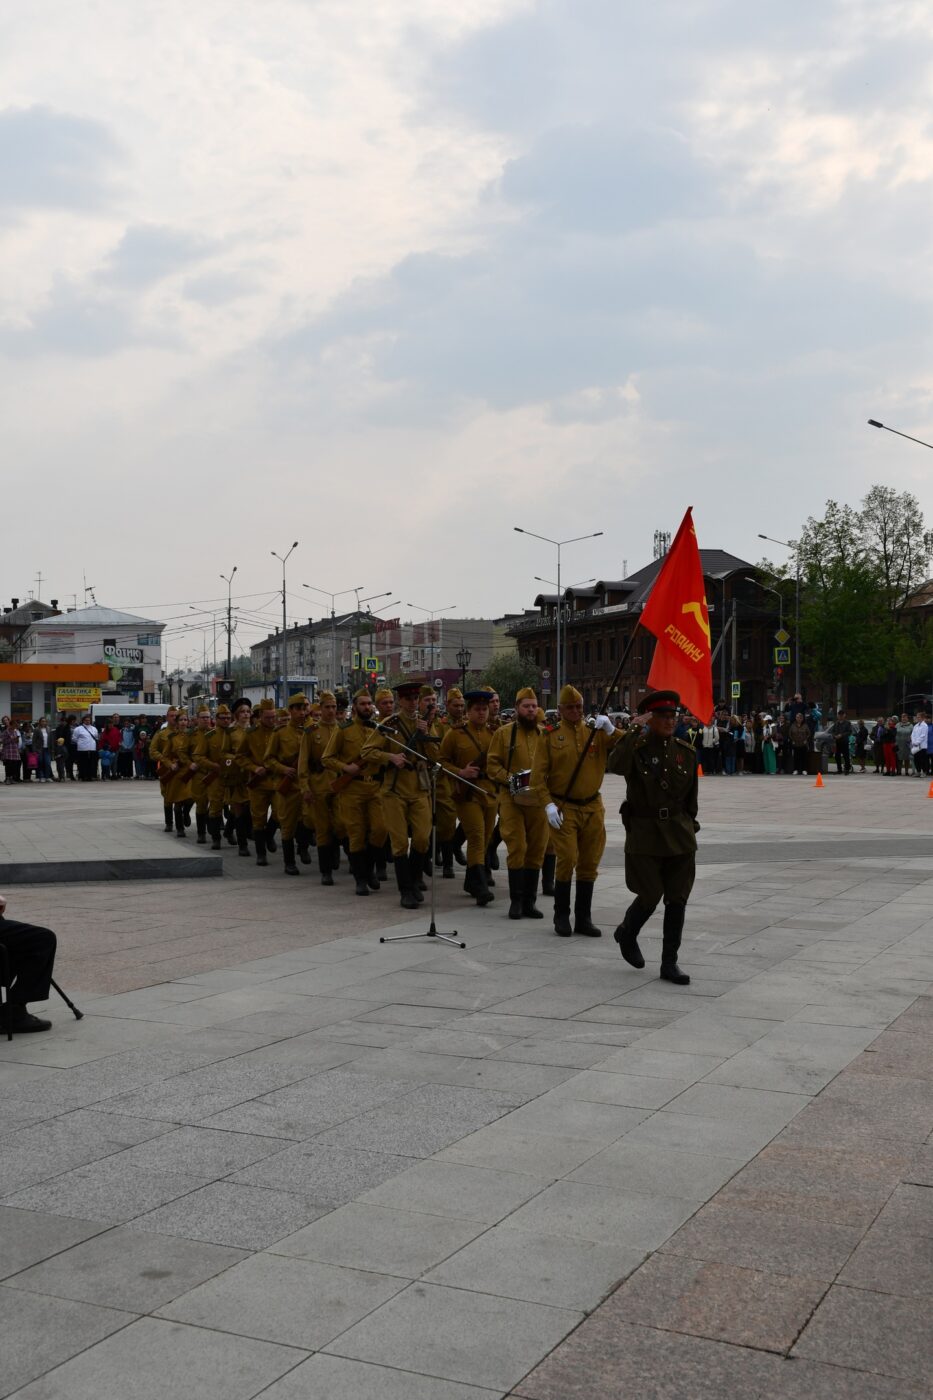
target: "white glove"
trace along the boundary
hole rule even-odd
[[[594,724],[594,728],[611,736],[615,731],[614,725],[606,714],[596,716]]]
[[[563,817],[557,806],[553,802],[547,804],[545,809],[548,821],[551,827],[555,829],[560,829],[563,824]]]

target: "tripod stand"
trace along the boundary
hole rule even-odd
[[[380,936],[379,943],[386,943],[421,937],[436,938],[460,949],[467,947],[455,929],[449,933],[438,932],[436,925],[436,865],[433,857],[430,863],[430,921],[428,930],[422,933],[387,936]],[[403,743],[396,735],[391,735],[393,743],[424,763],[427,768],[430,787],[431,811],[431,840],[429,849],[436,850],[437,834],[437,821],[436,802],[438,777],[444,768],[438,761],[426,758],[422,753]],[[475,785],[460,777],[458,781],[478,791],[483,791]]]

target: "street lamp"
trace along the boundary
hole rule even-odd
[[[601,536],[604,531],[599,531],[589,534],[560,541],[545,537],[520,527],[513,527],[514,531],[525,534],[537,539],[555,546],[557,550],[557,578],[558,602],[557,625],[556,670],[556,690],[559,697],[562,681],[561,622],[561,589],[560,585],[561,571],[561,549],[566,545]]]
[[[335,602],[336,597],[351,593],[358,594],[362,587],[358,588],[350,588],[336,592],[330,592],[305,583],[301,585],[306,589],[321,593],[331,599],[331,627],[333,683],[335,691],[338,684],[338,671]]]
[[[287,631],[286,608],[286,575],[285,570],[287,561],[294,549],[298,547],[298,541],[295,541],[284,556],[279,555],[276,551],[270,551],[273,557],[279,559],[282,564],[282,633],[281,656],[281,682],[282,690],[280,704],[284,706],[287,699]]]
[[[792,551],[795,561],[795,634],[794,638],[795,664],[795,694],[801,694],[800,667],[800,566],[799,549],[793,544],[759,532],[757,537],[780,545]]]
[[[779,590],[767,585],[762,584],[760,581],[750,576],[743,576],[745,581],[757,587],[763,591],[769,591],[779,598],[779,631],[783,634],[783,596]],[[783,702],[784,689],[783,684],[783,672],[782,670],[781,683],[778,689],[779,702]]]
[[[466,671],[470,664],[472,657],[470,649],[465,646],[461,639],[461,646],[456,655],[457,663],[461,671],[461,689],[465,691],[465,679]]]
[[[353,590],[356,596],[356,632],[357,654],[360,662],[359,671],[363,674],[360,628],[360,619],[361,603],[367,603],[380,598],[389,597],[394,590],[387,590],[367,597],[361,600],[359,596],[361,588]],[[371,610],[367,608],[367,614],[371,614]]]
[[[542,582],[558,589],[558,630],[563,626],[563,639],[562,652],[566,655],[566,613],[559,592],[559,585],[553,580],[539,576],[534,576],[535,581]],[[596,579],[590,578],[568,586],[568,588],[577,588],[594,583]]]
[[[229,680],[232,667],[231,657],[232,639],[232,583],[233,577],[237,571],[238,566],[234,565],[229,576],[220,575],[221,579],[227,583],[228,587],[227,628],[227,657],[225,667],[224,678]]]
[[[435,640],[434,633],[434,619],[437,613],[443,614],[456,609],[457,604],[447,605],[444,607],[431,610],[415,604],[409,601],[405,606],[427,613],[430,619],[431,639],[431,655],[430,678],[433,683],[434,677]]]
[[[869,419],[867,424],[876,428],[885,430],[931,449],[933,449],[933,444],[907,434],[895,429],[891,428],[877,420]]]

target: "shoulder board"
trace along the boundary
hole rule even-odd
[[[681,747],[688,750],[692,753],[696,752],[694,746],[688,741],[677,738],[675,738],[675,743]]]

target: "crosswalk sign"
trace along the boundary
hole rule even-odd
[[[774,662],[775,666],[789,666],[791,663],[791,648],[784,646],[779,646],[774,648]]]

